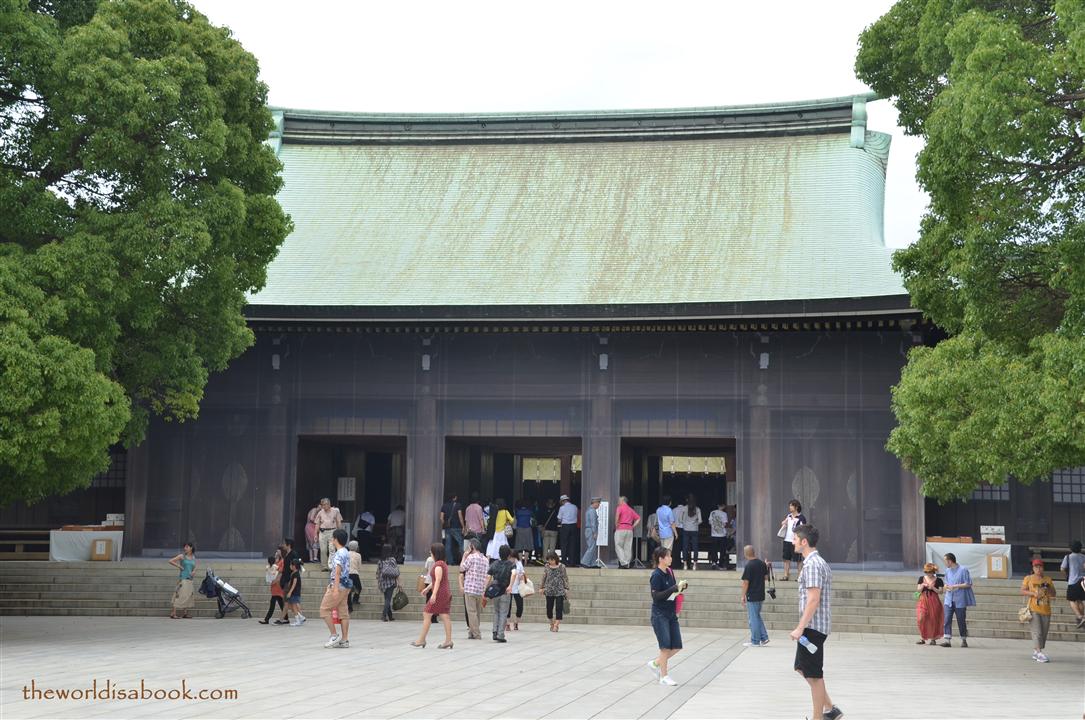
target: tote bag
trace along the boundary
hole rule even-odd
[[[530,579],[525,577],[525,579],[521,582],[518,590],[521,597],[527,597],[536,593],[534,584]]]
[[[396,611],[400,611],[409,604],[409,599],[407,595],[400,586],[397,588],[392,600],[392,608]]]

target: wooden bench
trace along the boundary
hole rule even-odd
[[[13,528],[11,529],[0,529],[0,560],[49,560],[50,528]]]
[[[1060,566],[1063,559],[1069,552],[1068,547],[1034,546],[1029,546],[1029,551],[1031,555],[1030,564],[1032,559],[1038,558],[1043,561],[1043,566],[1045,571],[1052,575],[1058,576],[1062,579],[1066,579],[1066,573],[1060,570]]]

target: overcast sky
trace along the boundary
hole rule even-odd
[[[393,3],[280,0],[189,0],[215,23],[226,26],[259,61],[271,105],[295,108],[381,112],[455,112],[651,108],[731,105],[833,97],[868,91],[853,72],[858,33],[892,6],[891,0],[778,1],[774,3],[594,1],[531,3],[465,1]],[[868,128],[893,134],[886,195],[886,244],[896,248],[915,240],[927,199],[914,182],[914,157],[922,145],[896,127],[896,114],[888,100],[870,104]]]

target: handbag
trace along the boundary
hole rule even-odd
[[[1033,614],[1030,608],[1027,605],[1018,611],[1018,619],[1020,623],[1028,623],[1031,619]]]
[[[684,594],[676,594],[675,601],[675,611],[676,615],[680,615],[684,604]]]
[[[417,587],[417,592],[421,593],[427,588],[426,578],[424,575],[420,575],[417,580],[416,589]]]
[[[507,539],[511,539],[514,534],[514,527],[510,524],[506,524],[503,532]]]
[[[568,596],[563,596],[562,599],[563,615],[567,615],[571,613],[571,604]]]
[[[536,590],[534,584],[530,579],[525,577],[525,579],[520,583],[519,590],[520,597],[526,597],[535,594]]]
[[[787,532],[787,522],[785,522],[779,529],[777,533],[777,538],[786,538]]]
[[[409,604],[409,600],[408,596],[401,587],[398,586],[392,600],[392,608],[396,611],[400,611]]]

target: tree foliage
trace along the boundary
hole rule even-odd
[[[264,142],[273,126],[255,59],[230,36],[180,0],[0,0],[0,475],[0,503],[36,499],[84,485],[108,464],[108,447],[116,442],[139,443],[152,413],[177,421],[196,416],[208,373],[221,369],[253,342],[242,314],[246,294],[263,286],[268,266],[291,226],[274,197],[280,186],[278,160]]]
[[[918,178],[931,200],[917,243],[894,256],[915,305],[953,337],[933,348],[915,349],[892,398],[899,423],[887,447],[924,481],[924,493],[942,500],[966,497],[980,483],[1001,484],[1009,474],[1026,483],[1046,477],[1056,468],[1085,464],[1085,4],[1081,0],[902,0],[861,35],[856,73],[878,93],[893,98],[905,129],[927,140],[918,160]]]

